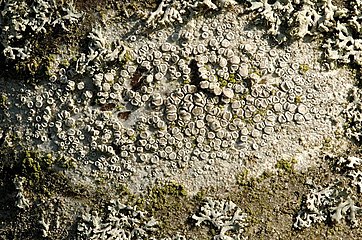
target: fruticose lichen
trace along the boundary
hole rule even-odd
[[[360,184],[361,176],[360,167],[362,163],[361,159],[357,157],[346,157],[348,158],[341,157],[336,162],[336,169],[344,176],[350,178],[349,185],[342,187],[342,183],[334,183],[324,188],[315,186],[306,197],[302,205],[302,209],[298,213],[294,225],[295,228],[303,228],[310,227],[312,224],[325,222],[340,223],[344,220],[347,219],[351,226],[358,227],[358,217],[362,211],[357,201],[356,203],[357,196],[360,191],[361,182]]]
[[[349,94],[349,97],[350,101],[346,107],[343,112],[347,120],[346,127],[346,136],[359,142],[362,140],[361,138],[362,130],[361,108],[361,104],[360,100],[361,94],[361,90],[357,88],[352,88]]]
[[[133,207],[125,205],[116,200],[109,203],[107,217],[101,218],[96,211],[82,216],[82,220],[77,227],[79,234],[79,236],[88,239],[149,239],[149,233],[157,230],[157,221],[151,217],[147,216],[147,213],[140,211]]]
[[[214,239],[230,240],[235,239],[243,239],[243,234],[242,236],[243,229],[246,225],[246,221],[247,215],[241,211],[239,207],[231,201],[221,200],[215,200],[208,198],[198,213],[193,215],[192,218],[196,221],[195,225],[199,226],[204,223],[211,225],[211,227],[216,229],[217,233],[213,238]]]
[[[347,189],[339,189],[335,186],[327,186],[329,187],[319,190],[315,189],[311,190],[311,193],[307,195],[301,211],[298,212],[296,219],[293,226],[300,229],[309,227],[313,224],[331,221],[335,223],[341,223],[341,221],[347,218],[353,227],[358,227],[358,221],[356,217],[361,212],[360,207],[356,206],[355,202],[347,192]]]
[[[2,53],[6,58],[14,60],[17,59],[25,60],[31,57],[34,50],[34,45],[38,37],[56,28],[59,28],[65,31],[69,31],[68,26],[77,22],[81,18],[82,14],[76,12],[72,3],[66,4],[52,0],[19,1],[15,0],[6,0],[0,2],[2,9],[0,16],[0,26],[1,30],[0,39]]]
[[[362,2],[359,0],[350,1],[341,7],[337,7],[331,0],[320,1],[308,0],[273,1],[273,4],[265,0],[247,0],[251,5],[248,10],[257,12],[257,16],[268,25],[268,33],[274,35],[278,42],[285,42],[289,36],[295,38],[303,38],[306,36],[316,36],[324,39],[324,43],[323,48],[325,48],[326,56],[330,61],[336,61],[344,63],[353,63],[361,65],[362,61],[361,55],[362,51],[361,24],[361,10]],[[323,35],[328,35],[328,38],[324,38]]]

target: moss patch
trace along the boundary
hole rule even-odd
[[[198,202],[191,198],[187,193],[184,187],[177,183],[173,182],[169,182],[164,184],[158,184],[152,187],[148,190],[147,194],[140,196],[139,200],[142,202],[141,207],[154,216],[159,222],[160,231],[159,233],[159,237],[166,236],[172,236],[179,232],[184,232],[189,234],[190,227],[189,222],[189,218],[197,207]]]
[[[295,159],[288,160],[282,159],[280,160],[278,160],[275,166],[277,169],[283,171],[287,173],[292,173],[296,170],[294,170],[294,166],[297,162],[297,160]]]
[[[309,71],[310,68],[308,64],[300,64],[299,67],[299,72],[304,75],[305,74]]]

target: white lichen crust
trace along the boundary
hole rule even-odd
[[[84,48],[78,51],[71,51],[64,46],[61,54],[54,54],[47,81],[34,87],[22,86],[19,92],[9,89],[12,104],[4,125],[8,124],[23,138],[28,146],[34,146],[45,151],[54,151],[57,157],[68,159],[76,164],[80,179],[106,174],[134,189],[144,189],[159,179],[176,180],[195,192],[203,186],[233,184],[237,173],[241,171],[250,157],[258,163],[251,168],[257,175],[273,167],[280,158],[298,159],[298,168],[306,168],[318,158],[321,145],[325,138],[336,139],[336,132],[342,132],[344,117],[340,115],[347,100],[347,94],[354,81],[347,69],[330,71],[319,60],[320,52],[315,44],[297,42],[284,49],[279,48],[264,37],[264,31],[246,29],[250,16],[235,18],[235,13],[226,11],[212,18],[204,17],[192,18],[177,30],[171,26],[156,30],[148,35],[129,31],[137,25],[133,22],[109,22],[107,26],[95,25],[88,35]],[[72,60],[68,67],[60,63],[65,60]],[[20,126],[12,126],[16,121],[23,121]],[[341,150],[347,145],[341,144]],[[239,6],[234,6],[237,13]]]

